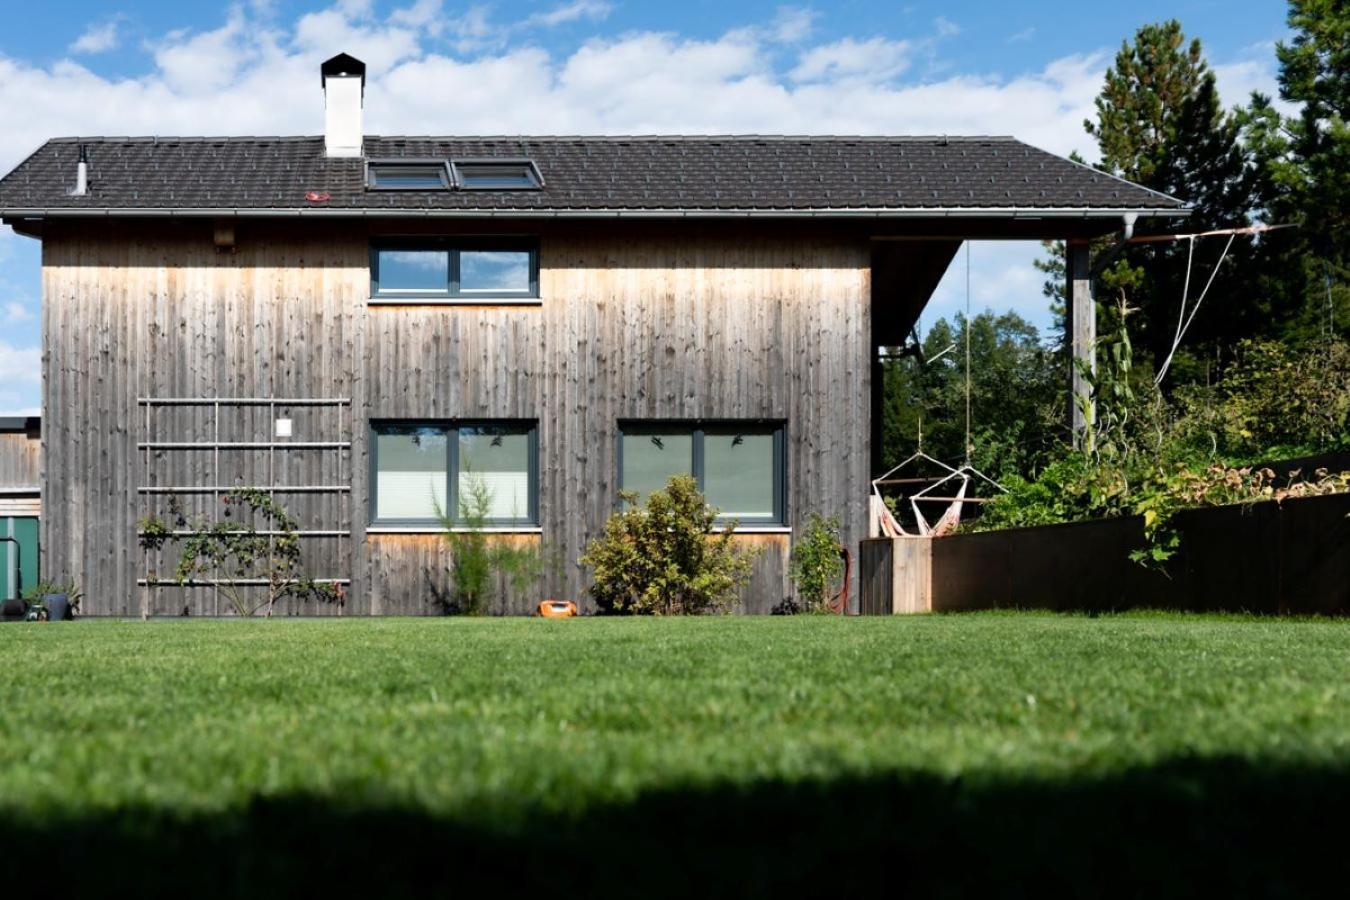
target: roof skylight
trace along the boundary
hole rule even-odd
[[[433,191],[449,190],[452,186],[450,173],[446,160],[430,159],[377,159],[367,162],[366,187],[373,190],[410,190]]]
[[[523,158],[516,159],[504,158],[482,158],[478,159],[456,159],[451,162],[457,188],[465,190],[537,190],[543,188],[543,180],[538,168],[532,160]]]

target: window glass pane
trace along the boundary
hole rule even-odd
[[[460,255],[460,292],[512,292],[529,293],[531,277],[530,253],[526,251],[462,251]]]
[[[672,475],[692,473],[693,436],[689,433],[631,434],[625,433],[622,437],[622,464],[621,481],[623,489],[639,492],[639,502],[643,502],[651,491],[664,488]]]
[[[406,250],[380,249],[378,253],[378,286],[380,292],[391,292],[408,291],[444,293],[448,291],[449,279],[449,256],[446,250]]]
[[[448,455],[448,440],[444,431],[434,428],[399,428],[376,433],[376,520],[436,520],[438,506],[443,511],[447,509],[446,498]]]
[[[740,519],[772,519],[776,517],[774,491],[776,474],[774,466],[774,433],[725,433],[705,433],[703,455],[705,496],[709,504],[719,509],[722,517]]]
[[[538,188],[539,184],[532,167],[525,163],[470,163],[462,162],[455,165],[461,187],[468,189],[507,189]]]
[[[371,186],[378,188],[393,188],[438,190],[447,189],[445,171],[443,167],[428,165],[372,165],[370,172]]]
[[[530,437],[528,429],[504,427],[460,427],[459,434],[458,508],[460,521],[481,517],[489,520],[528,520],[530,516]]]

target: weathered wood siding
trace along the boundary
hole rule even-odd
[[[28,433],[22,431],[12,432],[0,432],[0,490],[9,489],[38,488],[40,477],[41,453],[41,444],[39,436],[36,432]]]
[[[325,567],[349,567],[352,586],[344,613],[420,614],[437,612],[448,580],[446,549],[434,535],[367,535],[368,421],[381,418],[524,418],[539,422],[541,542],[563,561],[539,591],[503,601],[501,612],[526,612],[544,595],[585,599],[586,574],[575,561],[615,505],[617,422],[622,419],[767,419],[787,423],[788,517],[794,525],[812,511],[843,515],[850,544],[864,534],[869,432],[869,243],[866,236],[820,226],[771,229],[709,224],[539,227],[542,303],[537,306],[376,306],[368,304],[368,226],[306,222],[239,225],[236,252],[217,252],[206,224],[104,228],[53,225],[44,242],[44,425],[47,460],[44,571],[85,583],[87,613],[139,614],[144,561],[136,541],[136,521],[158,502],[136,494],[146,475],[140,397],[349,397],[351,452],[338,462],[294,454],[294,479],[322,483],[342,473],[353,487],[349,498],[297,498],[294,510],[321,528],[350,527],[349,541],[313,541]],[[787,595],[788,538],[775,533],[744,538],[763,548],[744,609],[765,612]],[[202,461],[171,453],[153,461],[155,483],[203,482]],[[194,589],[170,598],[160,590],[152,614],[220,612],[205,589]],[[296,411],[296,440],[334,440],[333,428]],[[214,427],[203,412],[184,412],[170,424],[177,435],[205,434]],[[236,434],[266,435],[270,419],[236,422]],[[262,464],[256,459],[231,472],[244,479]]]

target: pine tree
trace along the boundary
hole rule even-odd
[[[1350,5],[1340,0],[1291,0],[1288,24],[1295,33],[1291,42],[1277,44],[1281,97],[1302,105],[1301,112],[1289,125],[1298,173],[1287,181],[1305,214],[1305,237],[1319,255],[1340,258],[1345,256],[1350,230],[1350,38]]]
[[[1244,117],[1244,129],[1260,175],[1259,191],[1264,217],[1269,221],[1299,221],[1297,233],[1282,233],[1264,248],[1263,285],[1279,301],[1287,339],[1317,339],[1331,332],[1350,335],[1350,123],[1350,5],[1340,0],[1291,0],[1288,23],[1294,37],[1277,45],[1281,98],[1301,107],[1291,120],[1281,117],[1268,98],[1257,96]]]
[[[1182,227],[1189,232],[1248,225],[1255,182],[1239,118],[1222,107],[1215,81],[1198,39],[1187,40],[1177,20],[1143,26],[1117,53],[1096,103],[1097,120],[1085,122],[1086,131],[1098,141],[1101,169],[1187,202],[1194,210]],[[1186,242],[1134,245],[1098,280],[1098,301],[1113,301],[1122,296],[1140,313],[1130,319],[1144,356],[1158,362],[1169,352],[1176,329],[1191,247]],[[1249,291],[1254,244],[1250,238],[1237,238],[1219,272],[1204,308],[1194,321],[1169,379],[1175,383],[1205,378],[1205,361],[1239,338],[1269,331],[1268,317],[1259,298]],[[1224,239],[1196,243],[1192,272],[1192,302],[1221,254]]]

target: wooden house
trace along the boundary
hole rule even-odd
[[[343,605],[293,605],[292,613],[427,614],[453,603],[437,509],[462,521],[460,494],[468,477],[491,487],[486,524],[504,540],[541,544],[557,561],[535,592],[500,597],[499,612],[526,612],[545,595],[585,601],[587,574],[576,559],[618,503],[619,489],[649,490],[677,471],[695,474],[711,503],[739,521],[740,540],[762,547],[742,608],[763,613],[791,592],[786,573],[793,531],[811,511],[842,517],[848,542],[864,536],[868,486],[877,454],[878,348],[901,344],[964,239],[1066,239],[1076,352],[1091,354],[1092,316],[1085,240],[1131,228],[1138,218],[1184,215],[1180,202],[1005,137],[434,137],[365,135],[361,123],[366,67],[344,54],[322,66],[327,132],[321,137],[83,137],[51,139],[0,181],[0,218],[43,244],[42,570],[81,582],[86,615],[224,614],[210,579],[188,588],[161,585],[173,563],[141,549],[137,524],[153,514],[180,523],[222,515],[222,498],[241,484],[265,489],[298,518],[312,575],[345,584]]]

